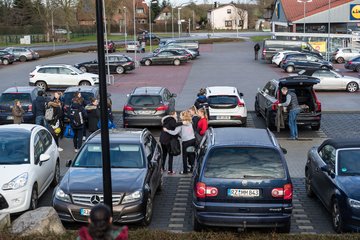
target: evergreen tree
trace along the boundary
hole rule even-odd
[[[34,12],[34,8],[32,4],[31,0],[14,0],[13,3],[13,13],[14,25],[19,26],[21,26],[32,25],[33,21],[34,17],[35,19]]]
[[[149,4],[151,4],[151,21],[153,22],[156,17],[160,14],[161,10],[160,6],[158,1],[153,1]]]

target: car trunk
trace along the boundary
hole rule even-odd
[[[222,95],[218,95],[216,96],[209,96],[208,99],[209,107],[215,109],[232,109],[237,107],[238,103],[238,98],[235,96]]]
[[[134,95],[129,99],[128,106],[132,107],[135,114],[140,115],[151,115],[155,114],[159,111],[164,111],[164,109],[158,107],[160,107],[164,105],[160,96],[156,95]]]
[[[319,103],[315,100],[317,100],[314,92],[312,86],[307,86],[303,87],[289,88],[289,91],[295,92],[296,95],[298,100],[299,105],[301,109],[300,115],[304,115],[313,113],[318,111],[319,105],[318,107]],[[280,92],[280,102],[285,102],[285,97],[281,94],[281,90]]]

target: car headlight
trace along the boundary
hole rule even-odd
[[[6,183],[2,186],[2,190],[13,190],[18,189],[25,186],[28,180],[28,173],[26,172],[24,173],[23,173],[12,180],[10,182]]]
[[[349,198],[348,197],[348,202],[350,206],[350,207],[358,209],[360,208],[360,201]]]
[[[134,202],[140,200],[141,200],[142,196],[142,191],[135,191],[135,192],[128,194],[126,194],[122,202],[123,203],[129,203]]]
[[[62,189],[58,188],[57,189],[55,194],[55,198],[62,201],[67,202],[71,202],[70,197],[68,194],[64,193],[64,191]]]

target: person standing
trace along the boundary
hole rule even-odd
[[[23,121],[23,115],[25,112],[22,107],[21,104],[22,103],[18,100],[15,100],[15,101],[14,105],[12,109],[13,123],[16,124],[21,124]]]
[[[198,120],[199,122],[200,118],[198,115],[198,111],[196,107],[195,106],[194,104],[189,110],[189,112],[192,117],[192,122],[194,130],[196,130],[198,125]]]
[[[143,38],[141,41],[141,52],[144,53],[145,53],[146,44],[146,40]]]
[[[98,101],[96,98],[91,98],[91,103],[86,106],[85,108],[87,112],[88,122],[88,129],[90,133],[90,134],[98,130],[98,123],[100,119],[100,111]]]
[[[74,132],[74,136],[73,140],[75,151],[76,153],[81,148],[82,144],[82,140],[85,124],[85,120],[87,116],[86,110],[83,106],[80,98],[74,98],[70,107],[70,124]]]
[[[288,118],[288,123],[290,130],[290,140],[297,140],[298,138],[297,118],[298,114],[299,114],[301,109],[300,108],[296,94],[293,92],[289,91],[287,87],[284,87],[280,89],[284,97],[285,95],[286,97],[286,101],[278,104],[279,108],[281,106],[287,107],[288,113],[289,111]]]
[[[46,126],[44,120],[45,112],[46,101],[43,95],[44,93],[42,90],[38,91],[38,95],[32,104],[33,108],[32,107],[32,111],[35,117],[35,123],[38,125]]]
[[[53,109],[53,115],[51,119],[45,119],[46,123],[45,125],[46,127],[53,136],[56,143],[58,147],[58,151],[63,151],[63,150],[59,145],[59,138],[63,128],[62,127],[62,120],[63,114],[62,107],[62,103],[60,99],[61,95],[61,92],[55,92],[54,97],[49,103],[48,101],[47,107]]]
[[[204,108],[202,108],[198,110],[198,114],[200,118],[197,125],[197,130],[200,135],[200,136],[204,136],[206,131],[207,131],[208,127],[208,122],[207,115]]]
[[[260,48],[260,47],[259,43],[256,43],[254,47],[255,56],[255,60],[258,60],[258,55]]]

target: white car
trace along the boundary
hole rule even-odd
[[[43,195],[50,185],[55,186],[59,183],[60,177],[60,166],[59,153],[55,141],[50,133],[42,126],[30,124],[12,124],[0,126],[0,213],[16,213],[25,211],[29,209],[36,209],[39,197]]]
[[[206,95],[208,102],[209,107],[208,111],[209,117],[209,125],[240,125],[245,127],[247,122],[247,110],[245,102],[243,98],[243,94],[239,92],[237,88],[228,86],[214,86],[206,88]]]
[[[140,45],[139,41],[133,42],[135,41],[127,41],[127,43],[125,47],[127,53],[128,52],[141,52],[141,43]]]
[[[38,66],[30,73],[29,86],[36,86],[45,91],[49,88],[53,87],[57,88],[62,87],[66,87],[80,85],[85,85],[92,86],[99,83],[99,75],[90,73],[85,73],[78,69],[73,66],[64,64],[50,64]]]
[[[280,52],[279,52],[273,56],[272,61],[272,63],[277,65],[278,67],[282,67],[280,66],[281,62],[286,54],[295,53],[300,53],[297,51],[282,51]]]

